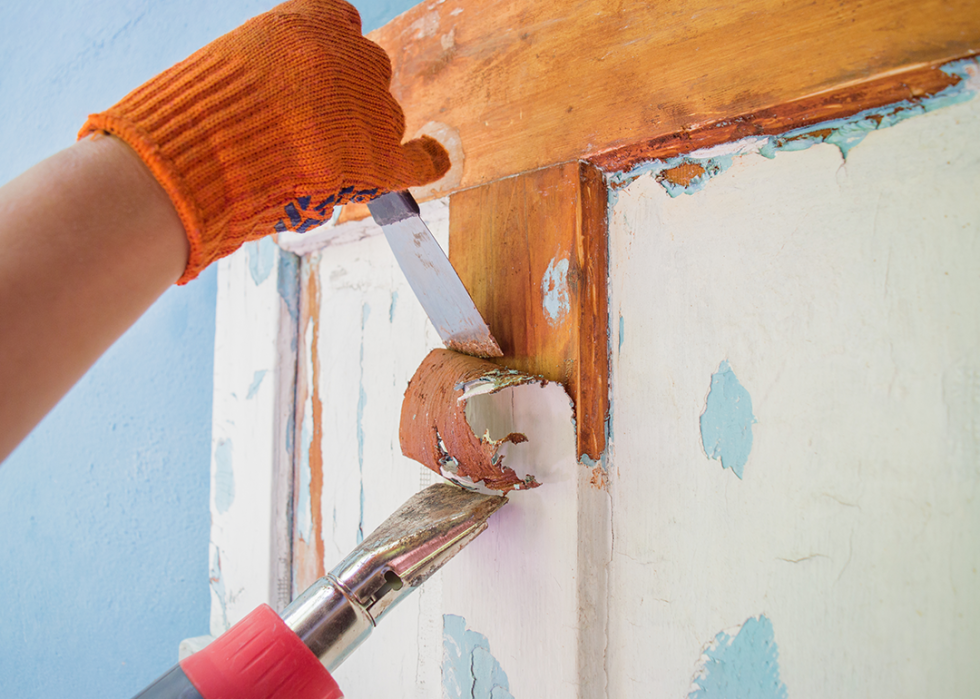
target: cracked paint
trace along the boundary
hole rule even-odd
[[[849,117],[825,121],[771,136],[754,136],[669,158],[649,161],[623,172],[614,173],[608,176],[610,205],[615,205],[617,190],[644,175],[651,175],[663,187],[669,196],[690,195],[702,190],[708,182],[731,167],[735,157],[756,154],[772,159],[779,151],[799,151],[820,143],[827,143],[837,147],[845,161],[850,151],[862,142],[869,133],[892,126],[910,118],[973,99],[980,89],[980,66],[975,58],[952,62],[940,68],[947,74],[959,78],[958,82],[936,93],[862,111]]]
[[[700,418],[700,428],[702,445],[708,458],[720,460],[723,468],[730,468],[740,480],[752,447],[752,424],[756,422],[752,412],[751,398],[748,392],[739,382],[727,361],[721,361],[717,372],[712,375],[705,409]]]
[[[699,668],[693,680],[687,699],[727,699],[734,696],[743,699],[787,699],[787,689],[780,679],[778,661],[778,648],[775,642],[772,624],[765,615],[747,619],[740,627],[720,632],[705,648],[699,661]]]
[[[443,618],[443,655],[442,676],[444,695],[447,699],[513,699],[506,673],[491,652],[488,637],[467,628],[465,619],[459,615],[445,614]]]
[[[306,283],[301,312],[300,324],[304,361],[300,362],[302,377],[297,384],[297,405],[302,405],[298,451],[299,467],[296,474],[294,548],[293,556],[294,566],[293,582],[295,594],[302,591],[325,573],[324,556],[322,498],[324,482],[322,445],[323,439],[322,412],[323,408],[319,390],[319,365],[320,297],[318,277],[315,271],[316,261],[303,267],[303,276]]]
[[[471,356],[440,349],[432,351],[421,364],[409,384],[402,407],[399,436],[403,453],[443,476],[468,488],[481,483],[488,489],[505,492],[539,486],[533,475],[522,478],[504,464],[504,458],[496,452],[504,442],[518,443],[526,441],[524,434],[512,433],[498,440],[492,439],[488,432],[479,437],[472,430],[465,416],[466,401],[470,398],[529,383],[548,383],[544,380]]]

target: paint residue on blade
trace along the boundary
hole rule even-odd
[[[474,434],[466,418],[465,410],[467,398],[529,383],[547,383],[542,379],[501,367],[485,360],[445,350],[433,350],[421,364],[409,384],[402,407],[399,435],[403,453],[439,474],[465,485],[482,484],[488,489],[504,492],[535,487],[540,484],[531,476],[520,478],[514,470],[504,465],[504,457],[496,452],[504,442],[519,443],[527,440],[523,434],[512,433],[494,441],[488,433],[478,437]]]

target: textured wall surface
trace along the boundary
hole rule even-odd
[[[966,79],[953,104],[903,120],[860,120],[812,127],[837,138],[794,143],[799,152],[774,152],[737,143],[690,156],[714,158],[720,169],[701,186],[674,193],[649,169],[613,195],[610,219],[613,350],[613,446],[610,477],[614,531],[609,604],[609,696],[688,697],[692,699],[870,696],[974,697],[980,674],[972,659],[980,643],[978,460],[980,245],[980,152],[975,137],[980,121],[975,62],[960,66]]]
[[[190,286],[171,290],[117,343],[0,468],[0,695],[42,697],[124,697],[135,693],[176,660],[179,640],[208,632],[209,603],[208,580],[209,473],[216,275],[212,268]],[[9,180],[38,161],[71,144],[87,113],[108,107],[128,91],[251,16],[276,4],[267,0],[150,2],[146,0],[101,0],[96,3],[49,0],[36,3],[4,3],[0,8],[0,89],[4,106],[0,121],[0,183]],[[368,31],[411,6],[411,2],[357,2]]]

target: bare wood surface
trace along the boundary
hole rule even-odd
[[[462,178],[444,188],[442,194],[526,171],[646,141],[893,74],[980,51],[980,13],[974,0],[870,0],[863,2],[786,3],[779,0],[753,0],[721,4],[698,0],[643,3],[602,0],[535,2],[519,0],[447,0],[441,3],[422,3],[369,35],[393,56],[392,90],[406,110],[408,136],[422,131],[458,132],[460,147],[453,159],[463,158]]]
[[[505,355],[495,362],[564,384],[575,404],[578,436],[578,454],[598,460],[604,448],[608,376],[606,290],[606,192],[601,173],[587,164],[574,162],[528,173],[455,194],[450,201],[450,258]]]

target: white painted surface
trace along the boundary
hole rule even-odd
[[[670,198],[650,176],[622,189],[611,212],[611,322],[614,351],[612,493],[615,532],[610,585],[609,696],[686,697],[702,647],[720,631],[763,613],[773,622],[782,678],[790,696],[975,697],[980,678],[975,656],[980,644],[980,504],[975,499],[980,478],[980,194],[980,99],[870,134],[843,162],[836,148],[825,145],[774,157],[744,156],[695,195]],[[704,456],[698,424],[713,373],[725,359],[753,399],[755,441],[742,480]]]
[[[602,520],[581,521],[586,512],[604,514],[606,497],[588,485],[589,471],[576,465],[570,406],[564,391],[554,384],[546,389],[527,387],[515,402],[511,391],[474,400],[488,400],[486,417],[497,438],[517,428],[528,433],[531,443],[504,447],[518,472],[532,471],[544,485],[537,490],[512,494],[510,504],[494,517],[489,530],[389,616],[364,647],[341,666],[335,676],[348,697],[395,696],[442,697],[443,613],[465,617],[469,628],[485,635],[516,696],[577,697],[579,656],[601,657],[603,618],[580,624],[579,589],[602,566],[579,566],[580,554],[593,556],[594,542],[607,542]],[[322,501],[325,570],[329,570],[357,544],[359,530],[366,536],[417,489],[434,481],[434,474],[401,455],[397,434],[404,389],[426,353],[442,344],[401,273],[383,236],[366,236],[356,244],[332,246],[305,259],[304,278],[312,271],[320,285],[318,351],[319,394],[323,407],[324,487]],[[449,234],[445,200],[423,205],[423,216],[444,248]],[[302,330],[305,364],[300,373],[312,382],[312,322]],[[297,506],[298,521],[309,522],[302,506]],[[379,671],[377,658],[384,658],[384,670]],[[312,478],[300,476],[300,488]],[[594,665],[585,663],[592,679]]]
[[[432,482],[429,473],[401,455],[398,440],[398,423],[404,389],[426,353],[442,344],[411,292],[377,226],[365,223],[375,228],[358,243],[331,246],[304,259],[304,304],[307,300],[309,274],[315,275],[319,288],[319,331],[316,343],[323,432],[319,447],[323,455],[322,536],[324,569],[329,570],[357,545],[360,533],[366,536],[425,482]],[[433,628],[434,608],[425,616],[418,611],[422,597],[417,595],[393,610],[365,646],[344,663],[335,676],[348,697],[413,695],[411,688],[427,678],[418,674],[420,641],[436,657],[441,651],[441,626]],[[307,457],[312,443],[313,321],[302,327],[302,363],[300,373],[307,387],[301,419],[309,425],[299,442]],[[311,475],[303,472],[298,479],[297,516],[302,537],[309,530],[308,545],[314,546],[316,533],[306,511],[313,505],[308,491]],[[444,246],[448,229],[445,201],[436,204],[444,213],[426,217],[434,233]],[[308,560],[299,559],[298,584],[314,579]],[[430,579],[425,591],[429,602],[438,597],[439,581]],[[439,664],[427,666],[428,686],[438,682]],[[300,465],[300,469],[311,469],[308,457]]]
[[[774,160],[746,154],[695,195],[670,198],[650,176],[621,189],[611,212],[612,444],[609,491],[595,491],[574,461],[565,406],[544,392],[496,407],[498,419],[535,434],[525,448],[543,487],[513,496],[485,534],[392,615],[336,674],[348,697],[444,695],[442,614],[462,615],[468,628],[486,637],[515,697],[687,697],[704,648],[720,632],[764,614],[774,629],[780,675],[791,697],[862,696],[973,696],[980,677],[973,657],[980,646],[980,509],[975,498],[980,472],[980,237],[980,101],[973,100],[871,134],[843,161],[831,145],[778,154]],[[327,570],[432,475],[399,455],[397,428],[403,388],[426,352],[439,344],[381,237],[364,230],[360,242],[331,246],[304,261],[321,285],[318,388],[323,404],[323,538]],[[703,453],[698,425],[713,375],[725,359],[752,398],[754,443],[741,480]],[[311,325],[302,329],[305,376],[310,377]],[[445,217],[429,216],[435,234],[445,244]]]
[[[287,508],[293,457],[287,437],[293,406],[295,361],[295,324],[278,288],[282,271],[280,250],[268,239],[248,245],[218,263],[218,279],[212,432],[211,533],[209,556],[211,571],[211,634],[218,635],[263,602],[280,611],[288,602],[289,552]]]

